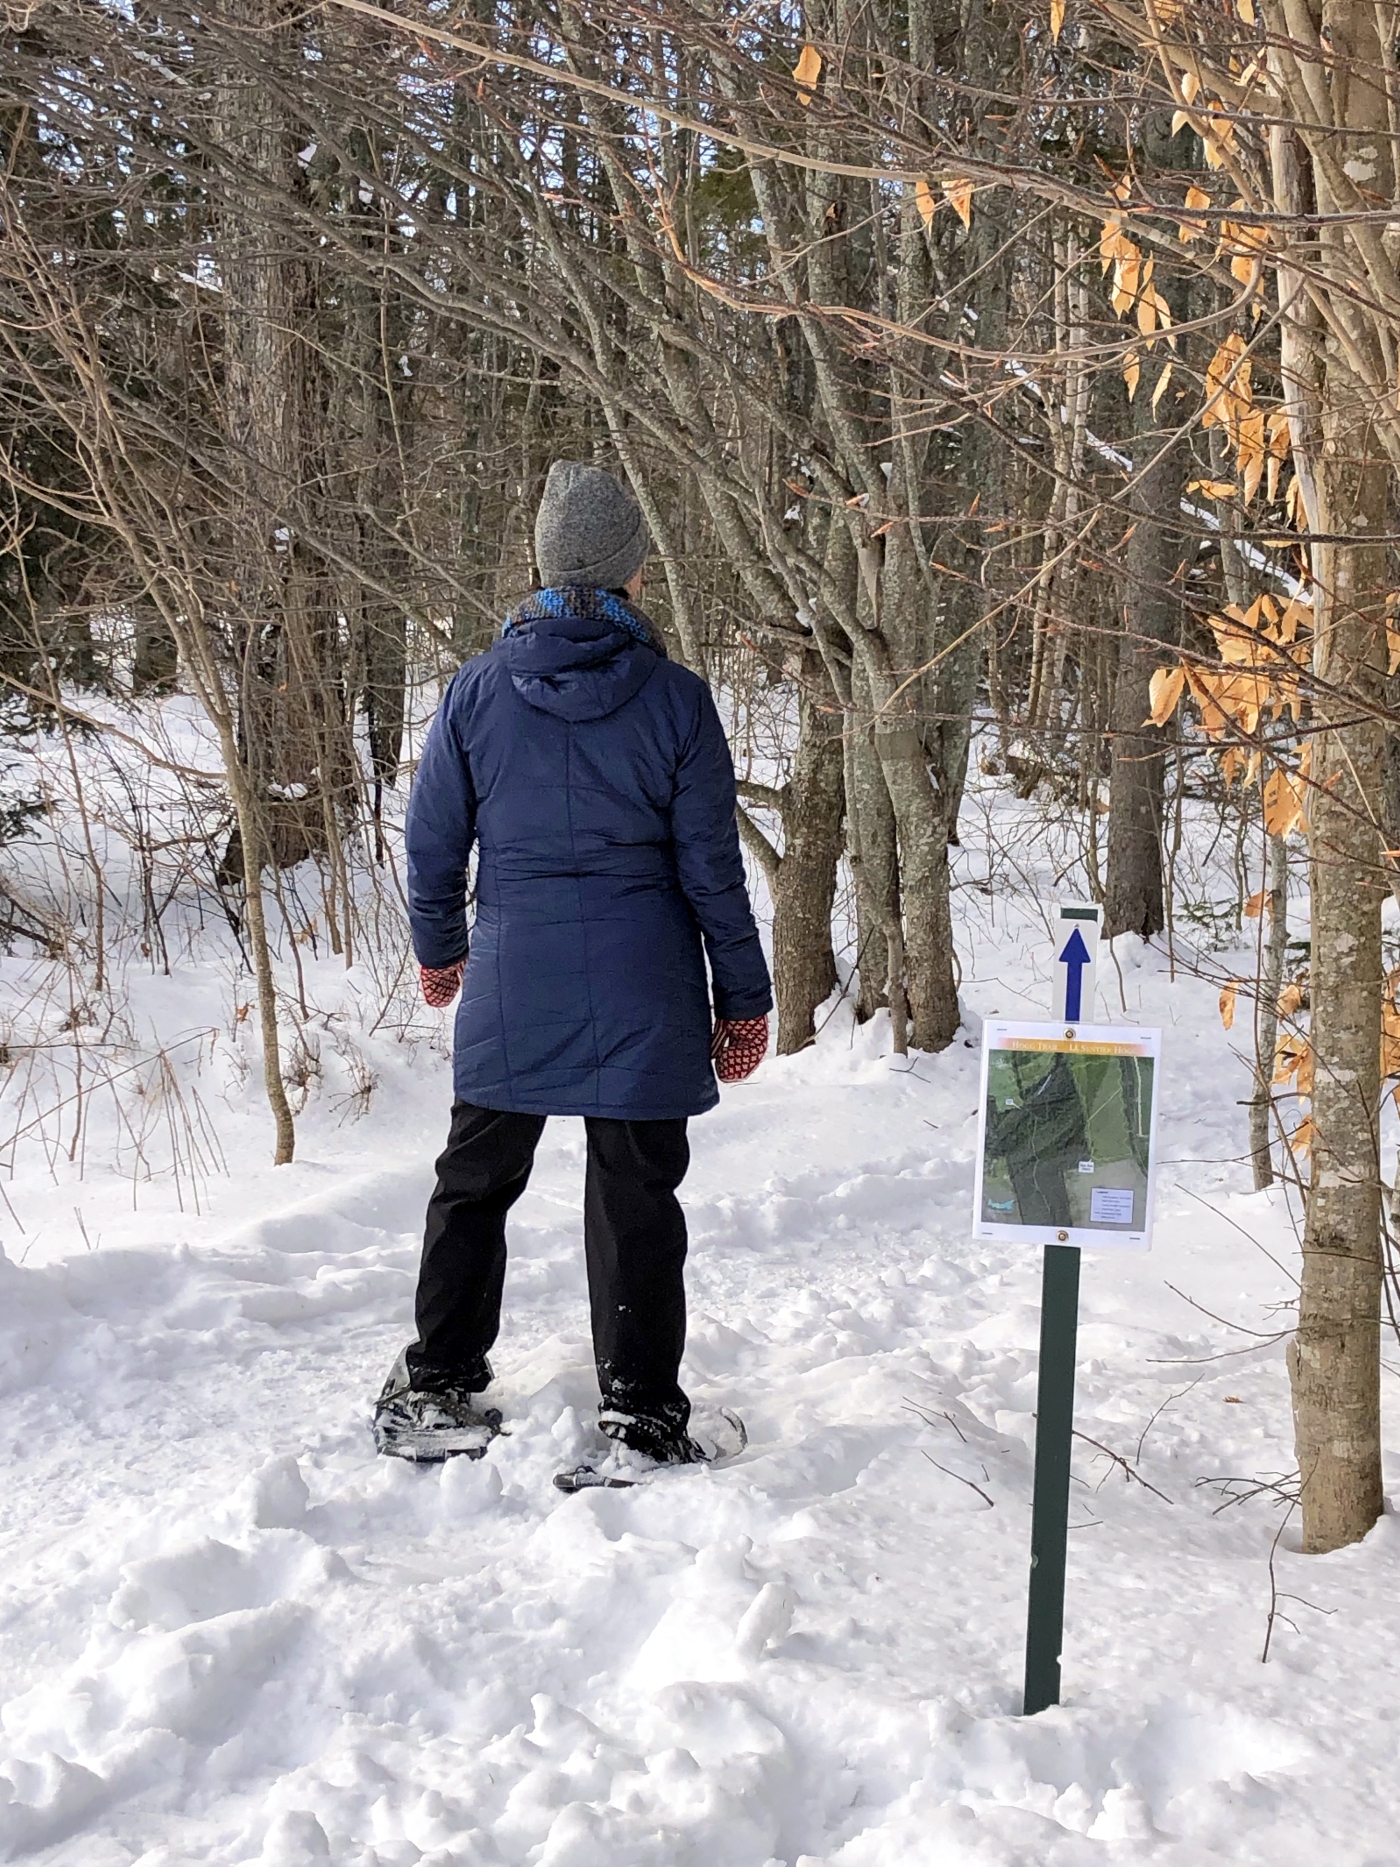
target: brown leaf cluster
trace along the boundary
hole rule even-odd
[[[1202,427],[1222,426],[1237,459],[1245,502],[1251,500],[1263,478],[1267,459],[1268,441],[1265,410],[1255,403],[1252,382],[1252,360],[1247,353],[1246,338],[1239,332],[1231,332],[1218,347],[1206,370],[1207,401],[1202,417]]]
[[[1275,1053],[1272,1081],[1275,1086],[1291,1084],[1297,1094],[1307,1097],[1312,1093],[1314,1070],[1313,1052],[1308,1037],[1295,1033],[1286,1033],[1280,1038]]]
[[[1234,604],[1208,619],[1221,665],[1215,669],[1185,658],[1178,667],[1157,669],[1149,685],[1150,712],[1146,723],[1162,727],[1171,719],[1184,693],[1189,693],[1199,709],[1202,726],[1208,737],[1221,740],[1233,732],[1250,739],[1264,717],[1279,719],[1289,713],[1296,723],[1301,709],[1301,673],[1311,654],[1311,609],[1297,597],[1285,603],[1265,592],[1245,610]],[[1306,749],[1296,773],[1277,766],[1265,786],[1265,818],[1272,835],[1304,826],[1303,807],[1308,755]],[[1222,749],[1221,762],[1228,783],[1243,773],[1250,781],[1257,775],[1261,760],[1257,750],[1247,757],[1237,744]]]
[[[1102,223],[1099,245],[1101,271],[1111,273],[1110,300],[1115,313],[1122,318],[1133,317],[1147,349],[1151,349],[1161,335],[1175,348],[1175,338],[1171,333],[1172,317],[1165,298],[1154,282],[1155,260],[1146,255],[1126,230],[1122,216],[1111,212]],[[1124,358],[1123,373],[1130,401],[1135,395],[1140,377],[1140,359],[1135,349]],[[1170,379],[1170,363],[1159,376],[1152,401],[1155,408]],[[1112,191],[1119,200],[1126,199],[1129,185],[1125,177]]]

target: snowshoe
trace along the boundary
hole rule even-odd
[[[690,1430],[681,1432],[657,1421],[606,1410],[599,1415],[600,1430],[614,1445],[599,1457],[554,1474],[553,1486],[567,1494],[593,1488],[630,1488],[650,1482],[661,1473],[680,1467],[721,1463],[738,1455],[747,1446],[747,1432],[741,1417],[728,1409],[717,1409],[692,1418]]]
[[[457,1456],[483,1458],[491,1439],[501,1433],[502,1415],[498,1409],[479,1407],[476,1396],[461,1387],[414,1388],[408,1373],[405,1354],[399,1356],[376,1403],[372,1426],[378,1452],[426,1464]]]

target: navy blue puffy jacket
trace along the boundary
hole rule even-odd
[[[699,1114],[719,1099],[710,1054],[711,1015],[703,955],[708,954],[715,1017],[754,1018],[772,1007],[769,977],[747,895],[736,825],[733,767],[720,721],[705,683],[606,614],[543,616],[526,605],[515,628],[455,674],[429,732],[411,794],[406,827],[410,916],[417,960],[437,968],[469,956],[455,1030],[454,1088],[458,1099],[496,1110],[669,1120]],[[478,849],[475,920],[469,944],[466,911],[467,862],[474,841]],[[576,606],[619,612],[612,598]]]

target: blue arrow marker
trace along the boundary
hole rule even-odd
[[[1091,963],[1090,955],[1079,930],[1076,926],[1058,958],[1059,962],[1066,965],[1068,974],[1066,987],[1065,1016],[1067,1022],[1076,1023],[1081,1017],[1082,988],[1083,972]]]

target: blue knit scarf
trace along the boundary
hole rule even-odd
[[[565,586],[534,591],[508,614],[502,627],[502,637],[540,620],[570,617],[610,622],[666,659],[667,652],[663,639],[649,617],[626,599],[611,591],[585,586]]]

